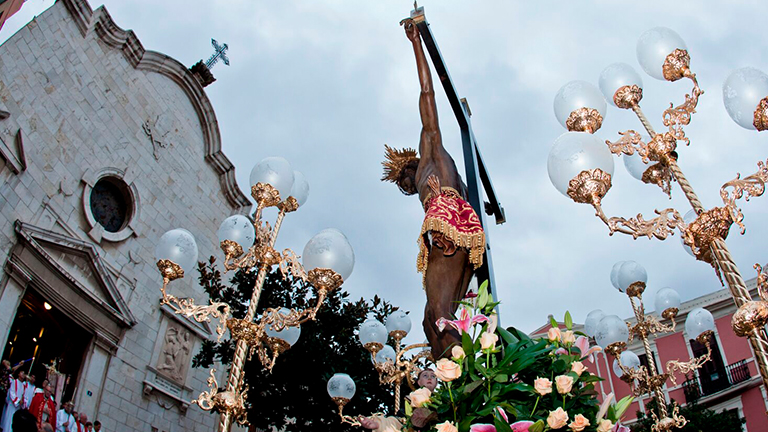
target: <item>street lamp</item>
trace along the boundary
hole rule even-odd
[[[710,341],[714,331],[714,318],[707,310],[700,308],[695,309],[688,314],[685,325],[688,336],[707,346],[707,354],[686,362],[676,360],[667,362],[666,368],[658,371],[648,337],[661,333],[671,333],[675,331],[675,318],[679,310],[680,302],[679,295],[671,288],[663,288],[656,294],[655,303],[658,316],[671,320],[671,325],[664,325],[653,315],[646,315],[642,297],[646,287],[647,274],[644,268],[634,261],[622,261],[615,264],[611,273],[611,281],[615,288],[629,297],[636,320],[636,325],[630,325],[615,315],[604,316],[595,327],[584,328],[589,335],[595,337],[597,343],[616,358],[613,365],[613,371],[620,378],[632,386],[632,392],[636,397],[646,393],[656,401],[658,412],[650,411],[654,422],[653,431],[659,432],[682,427],[686,424],[687,420],[679,414],[679,407],[675,404],[671,413],[668,412],[662,389],[667,380],[671,380],[675,385],[675,372],[688,373],[701,367],[711,356]],[[641,366],[638,356],[631,351],[625,351],[628,345],[635,337],[639,338],[646,354],[647,366]],[[595,317],[599,317],[602,311],[598,310],[589,313],[587,321],[593,325]]]
[[[401,342],[411,329],[411,319],[405,311],[396,310],[386,317],[384,324],[374,319],[369,319],[362,323],[358,329],[358,335],[361,345],[370,352],[372,361],[379,375],[380,384],[394,386],[395,397],[394,412],[398,412],[400,408],[400,386],[404,379],[412,389],[415,390],[414,372],[417,368],[418,361],[423,358],[432,358],[428,343],[412,344],[401,348]],[[342,415],[342,408],[349,400],[339,399],[330,394],[337,405],[342,422],[350,423],[351,419]],[[403,357],[406,352],[419,348],[426,348],[407,359]],[[393,346],[387,345],[388,337],[393,339]],[[332,384],[329,380],[329,390]]]
[[[295,211],[307,201],[310,187],[301,173],[293,170],[284,158],[270,157],[256,164],[250,175],[251,193],[257,204],[252,221],[241,215],[231,216],[222,223],[217,233],[221,249],[225,256],[224,266],[227,271],[233,270],[258,271],[252,295],[244,319],[231,318],[229,305],[221,302],[195,306],[194,299],[178,298],[168,293],[168,283],[195,269],[198,251],[194,237],[188,230],[176,229],[167,232],[160,239],[156,248],[157,266],[163,277],[161,304],[168,305],[177,313],[202,322],[217,319],[219,323],[216,329],[219,341],[228,328],[236,346],[225,390],[219,391],[215,376],[215,369],[211,369],[208,381],[209,390],[201,393],[196,402],[203,410],[215,410],[220,413],[219,432],[228,432],[234,419],[241,424],[247,424],[245,401],[248,389],[244,385],[244,366],[246,359],[256,353],[265,369],[271,371],[278,356],[291,347],[300,338],[300,324],[314,319],[328,293],[340,287],[349,276],[354,266],[354,252],[346,237],[337,229],[326,229],[314,236],[304,248],[302,261],[290,248],[280,252],[273,248],[285,214]],[[316,292],[315,306],[305,309],[269,308],[257,319],[256,312],[267,273],[274,266],[278,266],[284,278],[289,275],[312,285]],[[263,209],[275,206],[280,210],[273,227],[261,218]]]
[[[638,62],[647,73],[657,79],[671,81],[687,78],[693,83],[693,88],[682,104],[666,109],[661,116],[665,131],[657,133],[640,108],[643,92],[643,81],[630,65],[613,63],[600,75],[599,86],[606,100],[613,106],[634,111],[649,136],[645,137],[633,130],[622,132],[619,140],[596,146],[599,141],[593,134],[600,128],[604,116],[603,107],[594,97],[596,86],[566,84],[555,99],[555,114],[568,131],[556,140],[549,155],[548,165],[549,177],[559,191],[576,202],[590,204],[595,208],[596,215],[608,226],[610,236],[617,232],[629,235],[636,239],[643,236],[663,240],[678,230],[685,246],[696,259],[711,264],[720,280],[724,279],[739,310],[733,317],[732,325],[736,333],[749,338],[764,385],[768,388],[768,339],[764,328],[768,313],[759,314],[725,242],[731,226],[736,223],[744,235],[743,215],[735,200],[763,195],[768,177],[768,163],[758,162],[758,172],[743,178],[738,177],[722,185],[720,192],[724,206],[705,209],[678,165],[677,143],[691,144],[683,128],[689,124],[703,91],[690,67],[690,56],[684,42],[677,33],[667,28],[656,27],[640,35],[637,47]],[[657,216],[647,220],[641,215],[633,218],[607,217],[600,203],[612,186],[613,164],[608,160],[611,153],[631,158],[624,162],[631,175],[646,183],[658,185],[668,195],[672,179],[676,180],[694,210],[684,217],[674,207],[656,211]],[[768,124],[768,76],[752,69],[733,72],[724,86],[724,99],[730,115],[741,125],[751,129],[764,130]]]

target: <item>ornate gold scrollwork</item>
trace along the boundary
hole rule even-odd
[[[276,206],[281,202],[279,191],[271,185],[259,182],[251,188],[251,194],[260,208],[264,208]]]
[[[611,234],[618,232],[630,235],[635,239],[641,237],[656,238],[660,240],[664,240],[669,236],[674,234],[674,229],[677,228],[682,231],[686,228],[679,213],[675,209],[670,208],[660,211],[655,209],[655,213],[659,216],[646,221],[640,213],[634,218],[627,219],[620,217],[613,217],[604,219],[604,221],[609,228]]]
[[[754,113],[754,117],[753,124],[758,131],[763,131],[768,130],[768,97],[764,97],[759,103]]]
[[[205,306],[196,305],[193,298],[178,298],[167,293],[167,287],[170,281],[183,276],[183,271],[179,265],[169,260],[158,260],[157,267],[164,276],[163,283],[161,290],[162,297],[160,303],[161,305],[167,305],[176,313],[193,319],[198,322],[209,322],[213,319],[219,319],[219,323],[216,329],[218,335],[217,340],[220,340],[226,330],[226,322],[229,316],[230,311],[230,307],[227,303],[219,302],[213,302],[209,305]]]
[[[689,64],[690,66],[690,56],[686,50],[682,49],[676,49],[666,57],[662,67],[663,76],[666,80],[674,82],[690,74]]]
[[[598,168],[595,169],[582,171],[577,176],[570,180],[567,192],[568,196],[578,203],[587,203],[599,207],[601,200],[611,187],[611,175]]]
[[[365,345],[365,348],[371,353],[371,357],[379,376],[380,384],[394,386],[395,390],[395,413],[399,410],[400,399],[399,395],[400,391],[400,385],[405,379],[411,389],[415,391],[415,386],[414,373],[417,369],[417,364],[420,359],[425,358],[431,359],[431,352],[428,344],[424,343],[418,344],[411,344],[401,349],[399,342],[396,343],[396,355],[394,360],[388,360],[385,362],[376,362],[376,355],[383,347],[381,344],[373,342]],[[402,358],[406,352],[418,348],[426,348],[421,351],[409,359]]]
[[[732,223],[731,214],[727,208],[721,207],[715,207],[700,214],[697,219],[690,223],[684,233],[683,239],[685,244],[690,247],[696,259],[712,264],[713,262],[710,248],[713,241],[719,238],[724,240],[727,236]]]
[[[762,300],[768,302],[768,273],[764,273],[762,266],[756,263],[753,267],[758,272],[756,283],[759,295]]]
[[[183,278],[184,274],[184,270],[177,264],[170,260],[162,259],[157,262],[157,267],[161,274],[164,279],[170,282],[176,279]]]
[[[245,405],[248,390],[247,387],[241,392],[237,391],[228,391],[218,392],[218,384],[215,377],[215,369],[211,369],[209,378],[207,380],[209,390],[201,393],[197,399],[190,402],[196,404],[202,409],[208,411],[214,410],[222,414],[228,414],[237,422],[242,425],[247,424],[247,411]]]
[[[669,127],[669,131],[674,135],[677,140],[684,141],[688,146],[690,139],[686,137],[682,127],[690,123],[692,114],[696,112],[699,96],[704,93],[700,88],[695,75],[689,68],[690,58],[686,50],[676,49],[673,53],[668,56],[663,67],[663,72],[666,79],[670,81],[675,81],[684,77],[690,78],[694,85],[690,95],[685,95],[685,102],[676,107],[671,103],[669,108],[663,112],[663,121],[664,125]]]
[[[643,95],[643,89],[636,85],[629,86],[623,86],[618,89],[613,96],[613,100],[617,107],[624,109],[628,109],[638,105]]]
[[[643,142],[641,135],[633,130],[629,130],[625,132],[620,132],[621,138],[614,143],[609,140],[605,140],[611,152],[617,155],[625,154],[631,155],[637,152],[645,163],[652,161],[659,162],[665,162],[671,152],[676,149],[676,139],[671,133],[657,134],[647,143]]]
[[[570,113],[569,117],[566,120],[566,128],[570,131],[594,133],[601,127],[603,119],[599,112],[595,109],[591,108],[580,108]]]
[[[764,162],[758,161],[758,169],[756,173],[741,179],[738,173],[736,178],[726,183],[721,187],[720,194],[723,201],[730,214],[731,219],[740,227],[742,235],[746,229],[742,222],[744,217],[743,214],[736,204],[735,201],[745,196],[746,201],[753,197],[761,196],[765,191],[765,183],[768,182],[768,161]],[[732,188],[732,193],[729,193],[729,188]]]
[[[659,162],[652,165],[643,172],[641,179],[645,184],[654,184],[661,188],[663,192],[671,198],[671,189],[672,173],[668,166],[662,162]]]

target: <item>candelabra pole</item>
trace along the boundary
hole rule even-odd
[[[726,245],[723,238],[715,238],[710,247],[716,266],[722,273],[737,307],[740,307],[751,300],[746,284]],[[750,332],[748,338],[752,347],[760,375],[761,375],[764,387],[768,390],[768,336],[763,328],[756,328]],[[667,155],[664,162],[669,168],[695,212],[700,214],[706,210],[677,163],[675,158]],[[631,107],[652,139],[657,134],[637,103]]]
[[[649,380],[653,380],[658,374],[656,368],[654,356],[649,343],[643,308],[642,297],[637,295],[639,306],[635,303],[635,298],[630,296],[630,301],[638,324],[637,328],[645,350],[648,366],[649,376]],[[667,418],[667,413],[666,400],[660,386],[655,386],[653,390],[658,407],[661,419]]]
[[[234,392],[238,392],[243,376],[243,370],[249,346],[245,340],[239,339],[237,343],[231,366],[230,373],[225,391]],[[258,304],[269,266],[268,264],[262,263],[259,268],[258,274],[254,284],[254,289],[244,320],[248,322],[252,322],[256,314]],[[221,414],[219,425],[219,432],[228,432],[232,424],[232,415],[229,411]],[[277,220],[270,236],[270,248],[274,247],[277,237],[285,212],[281,209]],[[258,206],[255,215],[260,218],[262,207]]]

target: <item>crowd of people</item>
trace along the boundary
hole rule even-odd
[[[13,367],[8,360],[3,360],[0,366],[0,398],[3,404],[0,422],[0,432],[101,432],[101,425],[99,421],[91,423],[85,413],[74,411],[74,406],[72,402],[63,403],[61,408],[57,410],[57,406],[53,393],[53,388],[47,379],[42,381],[42,387],[35,387],[36,380],[33,374],[27,375],[23,367],[24,361]]]

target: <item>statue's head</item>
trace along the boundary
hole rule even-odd
[[[437,379],[435,371],[427,367],[418,374],[417,384],[421,387],[427,388],[433,392],[437,385]]]
[[[419,160],[416,150],[409,148],[397,150],[385,145],[385,155],[386,159],[382,164],[385,170],[381,181],[389,181],[395,183],[403,194],[407,195],[412,195],[418,192],[416,181],[416,173],[419,164]]]

